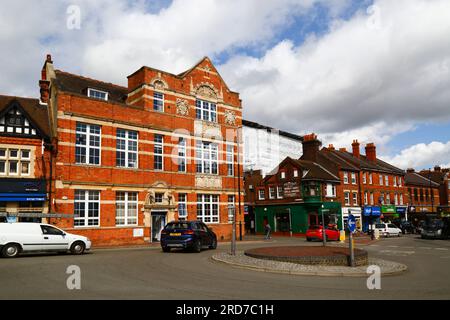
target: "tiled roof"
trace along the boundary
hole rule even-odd
[[[331,152],[336,154],[345,160],[358,167],[363,170],[369,170],[389,173],[393,174],[404,175],[405,173],[403,170],[389,164],[377,158],[376,161],[369,161],[365,155],[360,155],[360,158],[354,157],[352,153],[345,151],[341,151],[335,150]]]
[[[407,185],[420,186],[431,187],[429,186],[435,187],[439,187],[439,184],[433,181],[422,175],[415,172],[407,172],[405,176],[405,184]]]
[[[41,105],[38,99],[20,97],[12,96],[8,96],[0,95],[0,113],[4,111],[8,107],[15,101],[23,108],[30,120],[34,122],[38,128],[47,138],[50,137],[50,128],[47,107],[46,105]]]
[[[444,182],[446,174],[447,174],[446,172],[438,171],[433,171],[426,170],[419,172],[419,175],[423,176],[423,177],[431,179],[434,182],[440,184]]]
[[[360,171],[358,167],[350,162],[339,156],[339,154],[334,152],[324,147],[317,155],[317,162],[329,170],[333,172],[333,174],[339,176],[339,170]]]
[[[293,160],[294,163],[298,164],[298,166],[304,170],[306,169],[308,171],[306,175],[303,176],[303,180],[314,180],[331,181],[335,181],[339,182],[340,181],[339,177],[335,175],[331,172],[321,165],[315,162],[303,160]]]
[[[102,91],[108,92],[108,101],[111,101],[119,103],[125,103],[127,98],[128,88],[120,86],[110,83],[103,82],[89,78],[77,75],[72,74],[58,70],[56,70],[56,84],[60,90],[67,92],[83,95],[87,96],[87,92],[88,88],[95,89]]]

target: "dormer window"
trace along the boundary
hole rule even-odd
[[[88,97],[101,100],[108,101],[108,92],[103,91],[95,89],[89,88],[88,89]]]

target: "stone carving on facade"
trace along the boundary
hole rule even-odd
[[[228,110],[226,110],[225,113],[225,123],[231,125],[236,125],[236,116],[235,112]]]
[[[157,90],[164,90],[168,89],[168,85],[163,79],[159,78],[156,78],[151,81],[152,86]]]
[[[197,175],[196,178],[196,187],[199,188],[217,189],[221,189],[222,187],[222,180],[221,178],[217,176],[205,175]]]
[[[215,123],[202,121],[200,120],[196,120],[194,124],[194,133],[195,135],[203,138],[214,139],[221,139],[222,137],[221,128],[220,130],[220,125]]]
[[[188,101],[184,99],[179,99],[179,97],[176,101],[177,114],[180,115],[184,116],[188,116],[189,114],[189,106]]]
[[[217,99],[218,97],[218,93],[217,91],[212,84],[202,82],[201,84],[197,85],[195,92],[196,95],[204,97],[210,99]]]

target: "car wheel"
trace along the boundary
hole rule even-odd
[[[171,248],[167,247],[162,247],[162,251],[165,253],[167,253],[171,251]]]
[[[307,238],[308,243],[309,242],[312,242],[312,239],[311,238]]]
[[[71,254],[76,255],[80,255],[84,253],[85,249],[85,244],[82,242],[78,241],[73,244],[72,245],[70,249]]]
[[[8,258],[13,258],[17,257],[20,252],[20,246],[16,244],[8,244],[6,245],[5,245],[2,251],[2,253],[3,257]]]
[[[199,253],[200,253],[202,248],[201,243],[201,241],[200,240],[196,240],[194,244],[194,248],[193,246],[194,252]]]
[[[398,237],[401,237],[401,234],[403,233],[399,232],[398,235]]]
[[[215,250],[217,247],[217,239],[213,239],[213,241],[210,247],[209,248],[213,250]]]

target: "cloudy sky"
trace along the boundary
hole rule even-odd
[[[32,0],[16,0],[3,3],[0,9],[0,61],[2,68],[0,94],[37,97],[39,76],[46,52],[52,54],[56,68],[126,86],[126,76],[145,65],[177,73],[188,69],[204,56],[209,56],[231,88],[241,93],[245,118],[298,134],[316,132],[325,144],[332,143],[336,146],[349,148],[353,139],[359,139],[361,143],[376,142],[379,156],[401,167],[429,168],[437,164],[450,166],[450,0],[172,0]],[[77,12],[81,18],[78,24]]]

